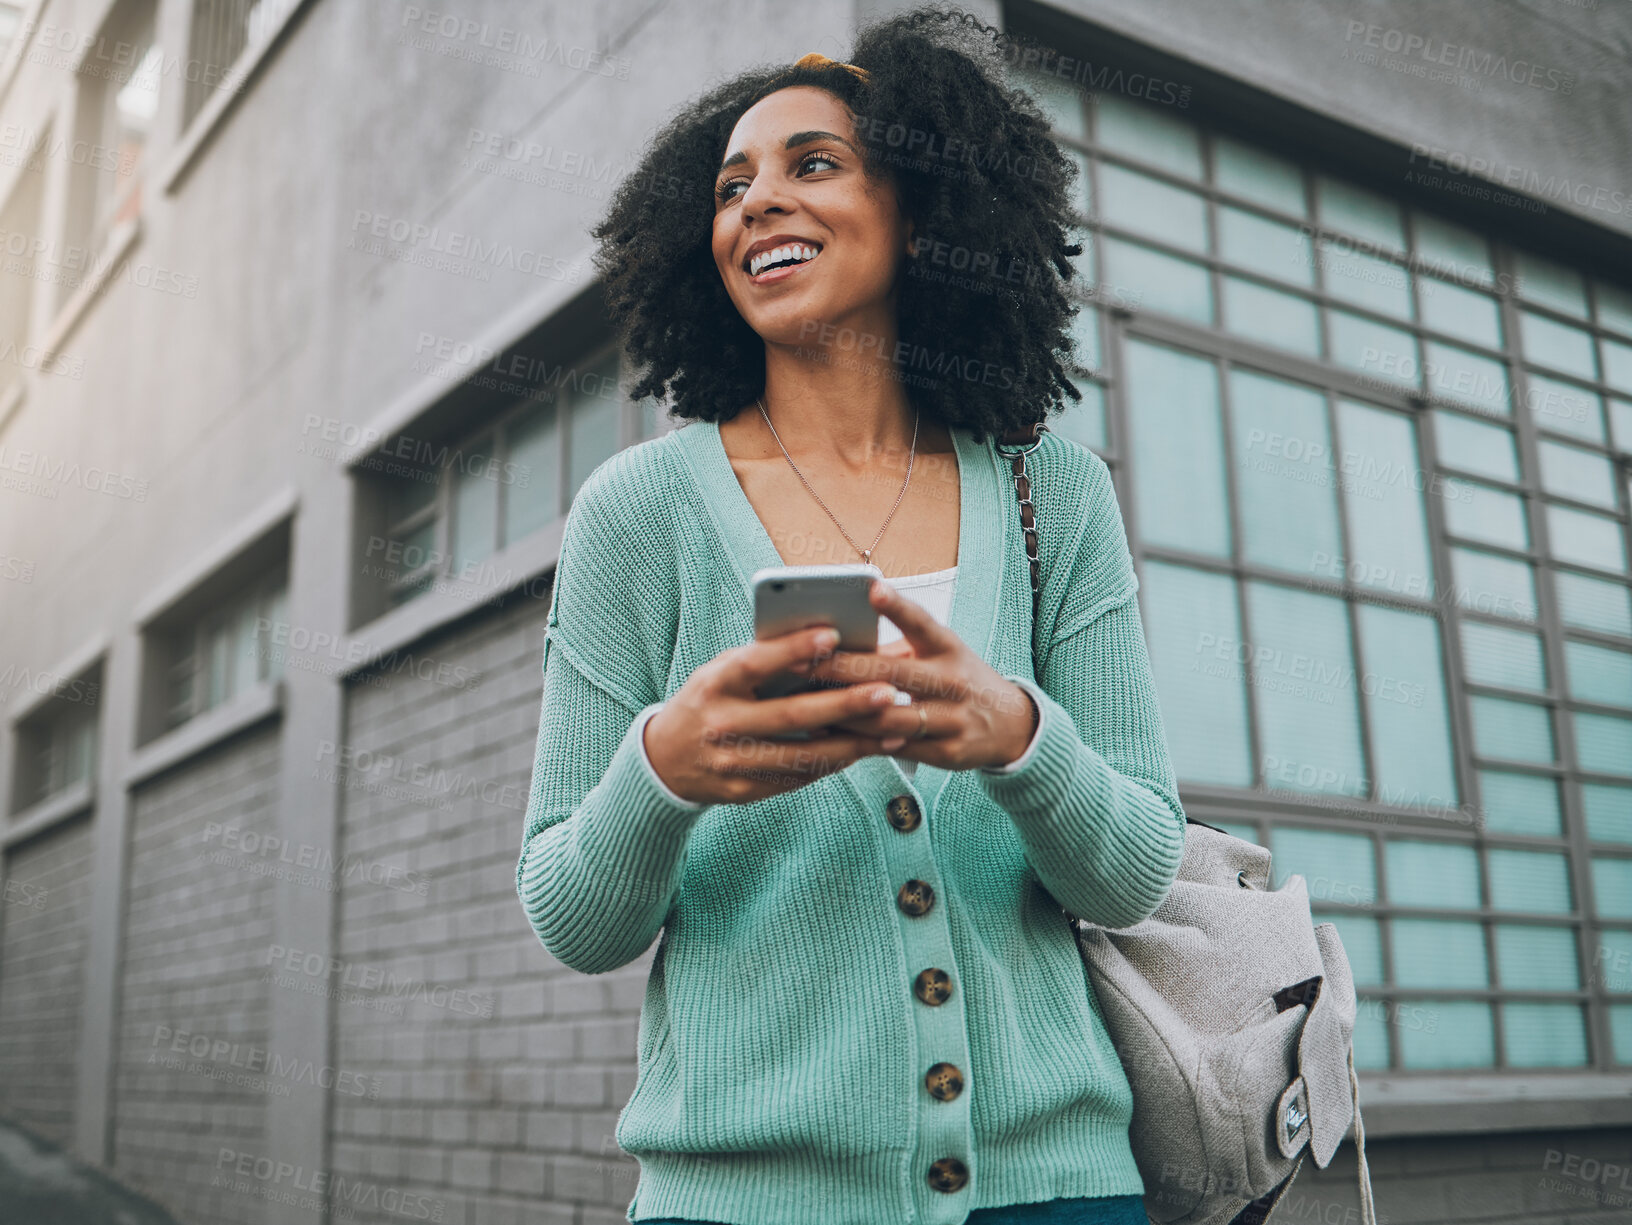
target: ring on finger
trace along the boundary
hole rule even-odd
[[[925,705],[920,703],[918,707],[920,722],[918,730],[910,739],[917,739],[924,738],[927,734],[928,719],[927,708]]]

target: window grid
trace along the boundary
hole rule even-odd
[[[1627,582],[1632,556],[1623,558],[1619,577],[1550,555],[1545,505],[1562,505],[1606,515],[1607,505],[1542,488],[1539,443],[1558,441],[1609,462],[1623,553],[1629,549],[1628,512],[1632,475],[1618,452],[1632,449],[1605,418],[1615,397],[1632,401],[1632,391],[1608,383],[1605,342],[1628,343],[1600,320],[1598,281],[1587,276],[1587,318],[1520,295],[1516,256],[1508,244],[1481,233],[1491,277],[1450,275],[1423,251],[1418,209],[1396,200],[1405,248],[1399,257],[1376,253],[1406,273],[1410,318],[1399,318],[1331,293],[1325,239],[1340,235],[1317,209],[1316,174],[1309,165],[1299,167],[1307,220],[1217,188],[1216,135],[1197,123],[1203,174],[1197,181],[1101,147],[1094,108],[1089,108],[1083,137],[1057,132],[1062,144],[1084,153],[1091,205],[1084,220],[1096,262],[1096,297],[1114,277],[1104,261],[1104,237],[1128,240],[1204,267],[1212,304],[1223,304],[1226,275],[1263,284],[1316,304],[1321,357],[1274,350],[1228,331],[1228,317],[1210,306],[1211,324],[1112,306],[1101,313],[1107,445],[1098,449],[1117,477],[1134,553],[1233,578],[1242,641],[1251,643],[1248,583],[1293,581],[1285,574],[1244,561],[1237,474],[1226,462],[1224,481],[1232,525],[1230,558],[1204,557],[1142,543],[1119,445],[1130,408],[1119,371],[1127,369],[1127,340],[1177,345],[1215,364],[1222,438],[1231,445],[1232,371],[1245,367],[1321,388],[1329,437],[1337,439],[1336,403],[1340,397],[1409,416],[1420,470],[1445,478],[1458,476],[1520,496],[1529,535],[1524,549],[1450,535],[1441,497],[1422,497],[1435,589],[1454,582],[1453,545],[1521,559],[1532,568],[1537,603],[1534,619],[1518,622],[1486,609],[1369,590],[1350,581],[1302,580],[1303,588],[1343,597],[1356,676],[1365,676],[1364,639],[1357,621],[1360,602],[1431,612],[1439,629],[1455,780],[1460,796],[1482,809],[1481,769],[1556,779],[1561,826],[1556,836],[1480,829],[1462,832],[1400,813],[1397,822],[1410,837],[1470,847],[1478,869],[1479,907],[1461,911],[1399,905],[1390,900],[1385,836],[1375,815],[1324,814],[1314,827],[1296,804],[1264,792],[1257,686],[1244,682],[1255,801],[1249,808],[1233,797],[1199,788],[1203,820],[1227,823],[1232,812],[1267,846],[1267,828],[1322,828],[1362,834],[1372,848],[1378,899],[1347,911],[1377,920],[1383,985],[1359,993],[1394,1017],[1401,1002],[1466,999],[1488,1003],[1495,1068],[1538,1065],[1510,1059],[1505,1003],[1535,1001],[1585,1006],[1585,1067],[1614,1067],[1608,1006],[1632,1004],[1632,995],[1611,993],[1596,961],[1598,930],[1632,931],[1632,922],[1598,916],[1594,906],[1591,856],[1623,858],[1632,850],[1588,841],[1580,790],[1582,780],[1632,785],[1632,778],[1580,771],[1570,710],[1626,716],[1629,711],[1569,694],[1565,641],[1627,649],[1632,642],[1608,632],[1563,624],[1552,584],[1540,572],[1577,573]],[[1466,919],[1480,924],[1487,967],[1485,987],[1456,989],[1399,986],[1391,928],[1396,918]],[[1205,201],[1206,252],[1106,222],[1101,167],[1115,164],[1191,192]],[[1313,267],[1309,286],[1270,281],[1223,259],[1219,229],[1222,205],[1308,228]],[[1556,756],[1547,766],[1484,758],[1473,750],[1471,698],[1522,695],[1547,710]],[[1540,634],[1547,675],[1540,693],[1475,682],[1466,677],[1462,624],[1532,625]],[[1568,912],[1531,913],[1496,907],[1491,852],[1507,849],[1563,853],[1570,895]],[[1333,359],[1332,309],[1360,315],[1408,334],[1415,378],[1389,386],[1380,378],[1361,379]],[[1576,938],[1576,989],[1535,988],[1504,980],[1497,925],[1567,930]],[[1436,389],[1419,359],[1426,342],[1448,345],[1500,364],[1506,374],[1508,412],[1499,416]],[[1501,426],[1511,433],[1520,470],[1516,483],[1441,458],[1429,411]],[[1429,324],[1423,301],[1427,287],[1442,284],[1475,290],[1495,302],[1503,348]],[[1549,427],[1533,409],[1528,368],[1582,386],[1601,415],[1597,438]],[[1587,332],[1593,349],[1593,379],[1551,368],[1527,350],[1520,311]],[[1375,763],[1371,711],[1356,694],[1362,760]],[[1347,498],[1333,495],[1345,560],[1354,557]],[[1404,1067],[1398,1025],[1387,1024],[1390,1068]],[[1334,909],[1314,903],[1318,922]]]

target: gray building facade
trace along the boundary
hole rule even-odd
[[[599,977],[556,964],[526,925],[514,884],[540,704],[542,629],[567,506],[596,464],[675,423],[631,396],[589,263],[591,227],[657,125],[719,77],[816,49],[842,59],[854,28],[886,5],[402,4],[363,0],[25,0],[0,13],[0,798],[0,1115],[138,1188],[187,1223],[354,1220],[606,1225],[622,1220],[639,1172],[612,1134],[631,1087],[648,958]],[[1363,1005],[1356,1045],[1376,1206],[1385,1222],[1632,1221],[1632,9],[1619,1],[1073,0],[970,6],[1048,50],[1015,67],[1083,168],[1079,404],[1056,426],[1112,466],[1141,580],[1141,608],[1186,811],[1266,844],[1344,936]],[[1276,1219],[1336,1225],[1359,1221],[1351,1144],[1322,1172],[1307,1164]],[[970,288],[952,256],[929,273]]]

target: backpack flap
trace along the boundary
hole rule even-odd
[[[1298,1049],[1299,1078],[1306,1093],[1310,1152],[1319,1168],[1326,1169],[1353,1120],[1354,1104],[1347,1065],[1357,1016],[1357,1004],[1351,969],[1334,924],[1322,923],[1313,928],[1326,971],[1304,1023]]]

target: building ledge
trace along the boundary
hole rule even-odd
[[[59,824],[76,817],[95,805],[95,789],[91,780],[81,780],[13,815],[12,820],[0,829],[0,850],[34,837]]]
[[[127,788],[136,786],[266,719],[281,715],[284,704],[284,685],[281,679],[261,683],[238,697],[197,715],[172,731],[164,734],[138,749],[133,755],[122,781]]]
[[[46,353],[57,353],[87,313],[91,305],[114,278],[116,272],[135,246],[144,231],[140,215],[129,219],[111,232],[98,259],[99,266],[80,284],[57,314],[39,347]]]
[[[1393,1137],[1615,1127],[1632,1125],[1632,1073],[1605,1073],[1600,1070],[1582,1070],[1565,1073],[1465,1073],[1446,1075],[1359,1074],[1361,1115],[1368,1140]]]

